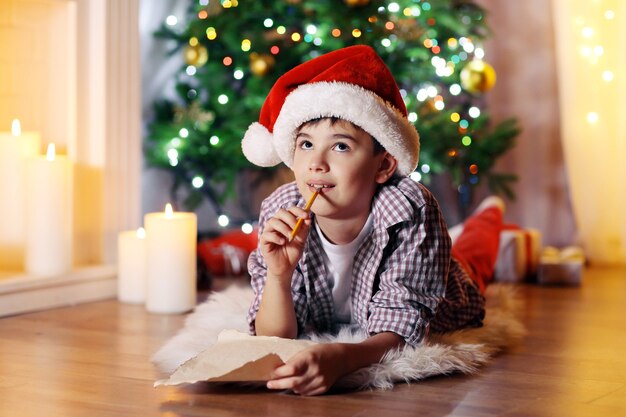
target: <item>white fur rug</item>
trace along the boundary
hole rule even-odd
[[[380,363],[364,368],[343,378],[337,385],[346,388],[364,388],[391,389],[396,382],[410,382],[436,375],[444,375],[458,372],[468,374],[476,373],[480,367],[486,364],[497,354],[519,343],[526,331],[517,318],[520,308],[515,296],[513,287],[496,284],[487,289],[487,311],[483,327],[462,330],[451,333],[430,335],[426,341],[415,347],[408,347],[388,352]],[[154,354],[152,361],[162,373],[169,375],[179,366],[216,342],[218,334],[225,329],[233,329],[247,333],[246,313],[253,296],[251,287],[232,286],[224,291],[212,294],[187,317],[184,327]],[[310,336],[312,340],[320,342],[357,342],[366,338],[365,333],[354,333],[347,329],[334,336]]]

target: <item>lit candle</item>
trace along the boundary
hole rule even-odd
[[[0,132],[0,270],[23,270],[24,266],[25,230],[26,225],[25,214],[25,183],[26,160],[38,154],[40,149],[40,134],[33,132],[21,132],[21,126],[18,119],[12,121],[11,132]]]
[[[148,311],[155,313],[180,313],[192,310],[196,303],[196,259],[197,219],[195,213],[173,212],[172,207],[168,204],[165,211],[160,213],[149,213],[145,215],[144,220],[147,237],[147,284],[146,307]]]
[[[135,230],[121,232],[118,236],[118,298],[121,302],[134,303],[141,303],[145,302],[147,281],[146,276],[147,258],[146,253],[146,234],[143,228]]]
[[[59,275],[70,271],[72,267],[72,252],[73,164],[67,157],[56,155],[54,145],[50,143],[46,156],[32,157],[27,164],[26,187],[26,272],[33,275],[48,276]]]

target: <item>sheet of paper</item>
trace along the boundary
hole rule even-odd
[[[272,371],[300,351],[316,343],[304,340],[294,340],[275,337],[252,336],[233,330],[223,330],[218,337],[217,343],[183,364],[167,379],[156,381],[154,386],[167,385],[176,385],[184,383],[193,383],[201,381],[223,382],[232,381],[268,381]]]

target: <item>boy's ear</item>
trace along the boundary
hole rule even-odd
[[[396,170],[397,166],[397,161],[390,153],[385,151],[379,165],[378,171],[376,177],[376,182],[379,184],[383,184],[393,175]]]

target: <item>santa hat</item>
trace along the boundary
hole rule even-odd
[[[322,117],[336,117],[351,122],[370,134],[398,161],[397,174],[408,175],[416,168],[419,154],[419,136],[413,124],[408,120],[406,107],[394,78],[382,60],[370,46],[359,45],[345,48],[325,54],[304,63],[287,72],[276,81],[265,101],[261,110],[259,121],[252,123],[246,132],[242,142],[243,153],[250,162],[260,166],[274,166],[282,161],[291,168],[295,149],[295,140],[298,129],[305,122]]]

